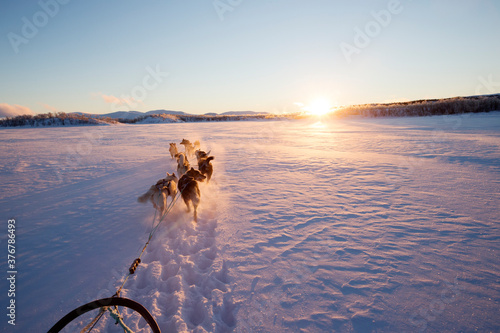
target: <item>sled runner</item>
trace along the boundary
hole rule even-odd
[[[107,310],[111,312],[111,316],[117,321],[116,323],[121,325],[126,332],[132,332],[123,322],[121,317],[116,309],[117,306],[121,306],[129,308],[139,313],[144,319],[154,333],[162,333],[156,321],[146,308],[139,303],[129,299],[120,297],[111,297],[93,301],[83,305],[75,309],[66,315],[61,319],[50,329],[48,333],[58,333],[69,323],[80,316],[88,312],[96,309],[100,309],[100,315],[104,313]],[[86,327],[85,331],[87,331]]]

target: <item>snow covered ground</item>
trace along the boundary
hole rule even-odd
[[[150,244],[135,275],[127,281],[122,294],[143,304],[156,318],[164,332],[470,332],[500,332],[500,227],[500,112],[473,115],[374,119],[355,118],[320,122],[289,121],[169,124],[0,130],[1,176],[0,209],[4,230],[0,237],[4,255],[0,270],[6,272],[7,219],[16,218],[17,232],[16,327],[10,326],[4,313],[1,326],[5,332],[44,332],[71,309],[98,298],[111,296],[147,239],[154,214],[152,206],[137,203],[136,198],[175,166],[168,153],[168,143],[199,139],[215,157],[213,183],[202,185],[202,202],[197,225],[185,211],[184,203],[179,201]],[[126,323],[137,332],[146,328],[131,311],[122,311]],[[95,332],[120,332],[107,314],[97,325]],[[2,306],[5,310],[8,285],[6,279],[1,279]]]

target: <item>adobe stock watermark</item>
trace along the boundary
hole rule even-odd
[[[486,94],[491,94],[500,92],[500,82],[498,82],[494,81],[493,76],[492,74],[489,74],[487,78],[482,77],[484,76],[479,76],[478,79],[479,83],[476,87],[475,91],[475,95],[481,95],[485,91]]]
[[[168,72],[164,72],[160,69],[160,65],[158,63],[153,70],[152,66],[147,66],[145,69],[147,73],[142,79],[141,84],[136,85],[130,90],[129,94],[122,94],[119,98],[115,98],[111,103],[111,107],[112,111],[123,111],[123,105],[127,107],[129,111],[136,107],[146,99],[149,93],[159,87],[159,86],[169,74]]]
[[[214,0],[212,3],[214,7],[214,8],[218,15],[220,20],[224,22],[224,15],[228,12],[233,12],[236,7],[240,6],[243,1],[244,0]]]
[[[53,18],[59,13],[61,5],[65,5],[71,1],[69,0],[41,0],[37,2],[41,9],[33,14],[30,19],[24,15],[21,19],[22,23],[20,34],[13,32],[9,32],[7,36],[12,48],[16,54],[21,50],[19,49],[22,44],[28,44],[30,40],[31,40],[37,36],[41,28],[45,27],[49,22]]]
[[[378,11],[372,11],[370,14],[374,19],[367,22],[362,29],[357,26],[354,27],[354,36],[352,44],[345,42],[341,42],[339,46],[348,64],[352,62],[352,57],[356,54],[360,54],[362,50],[369,46],[374,38],[380,35],[384,28],[387,28],[391,23],[394,16],[402,13],[404,8],[399,0],[390,0],[388,3],[386,8]]]

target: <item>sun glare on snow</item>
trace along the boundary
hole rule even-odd
[[[332,111],[332,106],[330,101],[326,99],[317,99],[312,102],[304,107],[303,110],[311,114],[319,116],[324,115]]]

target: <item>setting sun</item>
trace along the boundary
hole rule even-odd
[[[315,100],[311,103],[303,108],[303,110],[308,112],[314,115],[318,115],[319,116],[324,115],[330,112],[332,108],[331,102],[329,100],[325,99],[318,99],[316,100]]]

